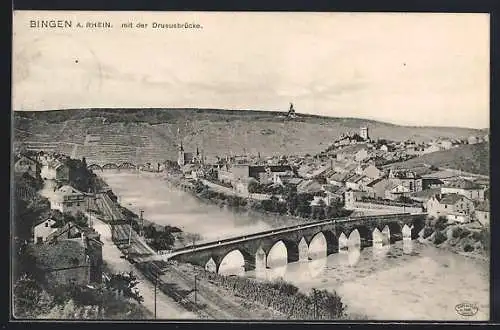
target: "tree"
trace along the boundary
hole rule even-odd
[[[145,300],[140,294],[136,286],[139,282],[133,272],[128,273],[116,274],[111,275],[110,280],[106,284],[106,288],[112,292],[116,292],[126,297],[134,300],[141,304]]]
[[[257,180],[253,179],[253,180],[251,179],[248,183],[248,192],[251,193],[257,193],[261,191],[259,182]]]

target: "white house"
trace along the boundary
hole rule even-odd
[[[385,198],[388,199],[392,200],[396,200],[403,196],[408,197],[410,193],[410,192],[409,188],[401,184],[396,183],[388,187],[388,191],[387,189],[385,193]]]
[[[58,210],[64,213],[65,212],[75,213],[76,212],[85,210],[86,205],[85,202],[86,195],[69,185],[64,185],[57,190],[54,197],[50,200],[51,208]]]
[[[354,157],[356,162],[361,162],[369,158],[369,154],[367,150],[366,149],[362,149],[357,152],[356,153]]]
[[[479,221],[483,226],[489,226],[490,222],[490,211],[489,204],[487,203],[481,203],[475,210],[475,219]]]
[[[453,145],[452,141],[448,140],[443,140],[441,141],[440,142],[440,146],[441,148],[446,150],[451,149]]]
[[[436,145],[432,145],[424,149],[424,152],[423,150],[422,154],[426,154],[436,152],[441,150],[442,149],[438,146]]]
[[[34,238],[34,242],[38,244],[40,244],[46,242],[48,236],[54,232],[58,230],[57,229],[52,227],[56,224],[56,221],[50,218],[47,219],[42,221],[37,224],[33,227]]]
[[[65,181],[69,180],[69,167],[66,165],[58,161],[52,161],[42,165],[41,174],[42,179],[53,180]]]
[[[431,216],[437,217],[442,216],[455,215],[459,213],[470,217],[474,211],[474,205],[472,201],[468,198],[464,196],[457,194],[450,194],[444,195],[440,194],[432,197],[427,201],[426,205],[427,213]]]

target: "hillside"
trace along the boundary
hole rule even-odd
[[[439,167],[454,169],[477,174],[489,175],[490,161],[489,156],[490,152],[489,147],[490,147],[489,143],[478,143],[480,144],[466,145],[459,146],[459,147],[427,154],[404,162],[392,164],[391,167],[395,167],[412,168],[419,167],[423,164],[432,165]]]
[[[342,133],[353,131],[358,132],[360,126],[368,126],[371,138],[382,138],[396,140],[413,139],[417,141],[426,141],[437,137],[462,138],[473,134],[482,135],[479,130],[462,128],[418,127],[400,126],[376,121],[352,118],[337,118],[303,115],[293,120],[285,119],[284,113],[263,111],[200,109],[76,109],[70,110],[26,112],[17,111],[14,113],[15,141],[39,148],[58,150],[76,157],[86,156],[90,161],[101,162],[119,160],[137,162],[159,161],[176,158],[177,130],[182,138],[186,151],[193,151],[198,146],[208,157],[223,154],[248,152],[256,154],[260,152],[262,156],[287,153],[312,154],[317,153],[325,149]],[[92,134],[98,140],[93,143],[84,142],[88,134]]]

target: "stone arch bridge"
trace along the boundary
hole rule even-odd
[[[267,257],[273,247],[281,241],[287,249],[287,263],[303,260],[304,254],[307,256],[309,246],[315,238],[322,235],[326,244],[326,256],[335,253],[340,249],[346,248],[348,244],[353,244],[362,248],[369,246],[375,243],[389,244],[404,238],[416,238],[423,227],[426,216],[425,212],[417,214],[404,213],[396,214],[333,219],[287,227],[201,244],[174,250],[165,258],[193,264],[201,266],[210,271],[218,272],[223,259],[230,253],[234,251],[239,251],[243,257],[245,272],[260,267],[267,267]]]
[[[111,162],[109,163],[100,164],[94,163],[87,166],[88,169],[101,171],[109,169],[139,169],[147,167],[148,165],[147,163],[143,164],[135,164],[130,162],[114,163]]]

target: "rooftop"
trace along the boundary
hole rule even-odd
[[[464,179],[458,179],[458,180],[447,183],[444,187],[453,188],[466,189],[480,189],[481,187],[480,185],[471,181]]]
[[[441,204],[452,205],[453,205],[465,198],[467,198],[463,196],[458,194],[445,194],[447,195],[442,195],[440,199],[438,196],[438,199]]]
[[[67,268],[80,266],[84,264],[85,252],[85,243],[79,238],[74,239],[70,239],[58,241],[57,243],[48,245],[37,245],[34,249],[34,254],[36,262],[40,267],[46,270],[53,270],[63,268]]]

